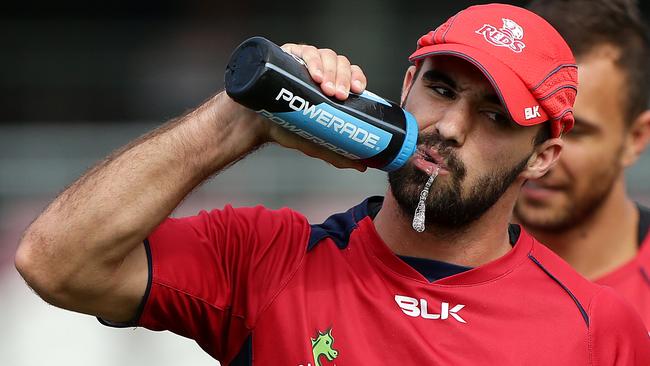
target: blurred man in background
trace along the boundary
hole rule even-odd
[[[650,211],[634,202],[626,193],[625,169],[635,163],[644,150],[650,138],[650,112],[647,108],[650,91],[650,82],[648,34],[635,3],[630,0],[541,0],[530,3],[529,8],[547,19],[564,37],[572,49],[578,63],[580,88],[575,105],[575,128],[564,136],[565,146],[558,163],[542,179],[526,182],[515,211],[516,218],[537,238],[566,260],[581,274],[599,283],[612,286],[633,303],[644,319],[646,326],[650,328]]]

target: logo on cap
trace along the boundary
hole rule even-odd
[[[532,106],[534,107],[529,107],[524,109],[525,117],[526,120],[528,120],[536,118],[541,117],[541,115],[539,111],[539,106]]]
[[[526,45],[522,41],[524,34],[523,28],[513,21],[502,17],[503,25],[499,30],[498,28],[489,24],[485,24],[479,29],[475,33],[483,35],[486,41],[495,46],[506,47],[519,54]]]

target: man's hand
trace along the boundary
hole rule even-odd
[[[340,100],[344,100],[348,98],[350,92],[359,94],[363,92],[367,84],[367,80],[361,68],[357,65],[352,65],[346,56],[336,54],[332,49],[318,49],[313,46],[288,43],[282,46],[282,49],[303,59],[307,65],[308,69],[313,80],[320,85],[325,95],[330,96],[334,96]]]
[[[364,91],[367,83],[366,77],[359,66],[351,64],[347,57],[336,54],[332,49],[318,49],[313,46],[288,43],[283,45],[282,49],[304,60],[312,78],[321,88],[325,95],[342,100],[347,99],[350,92],[359,94]],[[308,155],[328,162],[338,168],[352,168],[363,172],[368,168],[359,162],[344,157],[296,135],[275,124],[266,121],[263,125],[266,140],[276,142],[285,147],[299,150]]]

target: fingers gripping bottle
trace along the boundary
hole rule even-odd
[[[325,96],[318,85],[312,80],[303,60],[284,51],[278,46],[263,37],[253,37],[243,42],[232,54],[225,73],[225,86],[227,94],[237,102],[253,110],[290,131],[337,153],[354,160],[359,160],[367,166],[387,171],[392,171],[402,166],[414,152],[418,133],[418,128],[414,117],[396,104],[367,91],[360,94],[351,93],[347,100],[341,101]]]

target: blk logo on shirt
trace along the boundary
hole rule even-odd
[[[465,324],[467,323],[458,313],[466,306],[462,304],[458,304],[450,308],[450,304],[447,302],[441,302],[439,313],[431,312],[428,303],[426,299],[418,299],[401,295],[395,295],[395,301],[405,315],[412,317],[420,317],[424,319],[437,320],[446,320],[450,317],[461,323]]]

